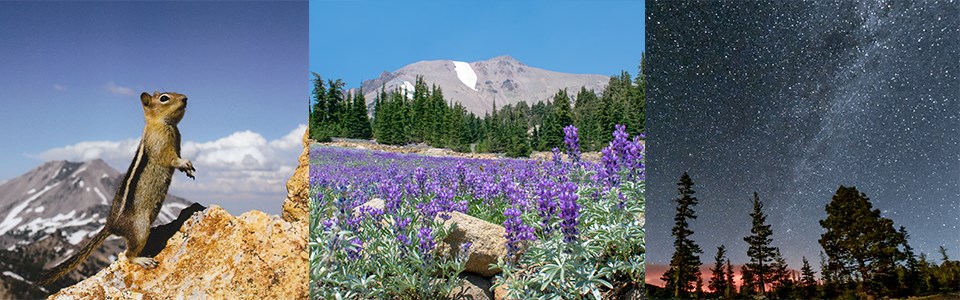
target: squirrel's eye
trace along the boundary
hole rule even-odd
[[[163,103],[167,103],[165,102],[169,101],[169,96],[165,95],[162,95],[160,98],[160,102]]]

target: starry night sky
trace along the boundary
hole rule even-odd
[[[939,262],[938,246],[945,245],[952,259],[960,258],[960,51],[960,1],[947,1],[913,4],[903,1],[832,2],[768,1],[724,3],[711,1],[648,1],[646,7],[648,134],[647,244],[649,265],[668,265],[673,250],[670,232],[675,212],[676,182],[685,170],[692,176],[700,203],[695,209],[699,218],[692,221],[693,237],[705,252],[700,257],[704,265],[712,265],[717,246],[724,243],[734,264],[747,262],[745,237],[749,234],[752,193],[758,191],[773,230],[773,239],[793,269],[799,269],[804,255],[819,273],[819,237],[824,231],[817,222],[827,216],[824,209],[839,185],[854,186],[867,195],[882,215],[907,228],[913,248]]]

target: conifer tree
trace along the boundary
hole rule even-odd
[[[801,292],[801,296],[806,299],[812,299],[817,297],[816,292],[816,288],[817,284],[814,272],[808,261],[805,256],[802,259],[801,277],[800,282]]]
[[[735,287],[734,270],[732,266],[731,261],[727,258],[726,265],[726,271],[727,279],[726,288],[723,294],[725,299],[733,299],[735,292]]]
[[[353,98],[353,102],[351,109],[354,121],[353,138],[366,139],[372,138],[372,130],[370,120],[368,114],[366,102],[362,89],[360,89]]]
[[[779,256],[779,250],[775,247],[771,246],[772,240],[771,236],[772,234],[771,225],[766,223],[766,216],[762,211],[763,205],[755,191],[753,203],[753,211],[750,215],[752,219],[751,234],[743,239],[749,244],[747,254],[751,261],[745,264],[749,269],[756,285],[753,288],[757,289],[762,296],[765,292],[765,286],[773,282],[776,274],[773,271],[772,264]]]
[[[598,110],[599,100],[594,91],[581,87],[581,90],[577,93],[574,109],[574,122],[579,131],[581,145],[582,151],[595,151],[602,148],[599,137],[602,135],[609,135],[609,132],[603,132],[598,119]]]
[[[895,229],[893,221],[880,215],[880,210],[873,208],[867,196],[853,187],[840,186],[830,202],[826,205],[827,218],[820,221],[820,225],[826,229],[819,240],[828,258],[828,263],[839,270],[841,274],[854,274],[857,282],[857,293],[859,297],[882,296],[889,293],[892,288],[883,283],[894,273],[894,269],[898,262],[905,260],[906,256],[901,248],[906,242],[905,236]]]
[[[324,134],[326,121],[326,114],[327,110],[326,105],[326,89],[322,77],[316,73],[312,73],[313,79],[313,90],[311,94],[311,100],[312,106],[310,112],[309,122],[310,138],[323,142],[327,138]]]
[[[725,271],[725,264],[727,261],[725,257],[726,250],[724,245],[719,245],[715,258],[715,264],[711,271],[713,273],[709,282],[709,288],[717,295],[723,296],[727,290],[728,277]]]
[[[564,134],[562,129],[568,125],[573,124],[573,116],[570,104],[570,100],[566,90],[564,89],[559,91],[554,95],[553,100],[550,104],[550,109],[547,117],[544,121],[543,128],[540,139],[541,143],[540,148],[541,151],[549,150],[555,147],[562,148]]]
[[[697,219],[693,208],[698,202],[697,198],[692,195],[696,193],[692,188],[694,183],[685,171],[678,183],[678,189],[679,197],[675,200],[677,204],[674,227],[672,229],[672,234],[675,238],[674,249],[669,268],[661,278],[666,282],[666,290],[670,292],[674,298],[689,298],[694,288],[693,284],[700,278],[699,268],[701,264],[698,254],[702,253],[701,249],[691,238],[693,232],[689,227],[688,220]]]

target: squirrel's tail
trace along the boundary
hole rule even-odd
[[[81,263],[95,250],[103,243],[105,239],[111,235],[106,226],[98,232],[81,250],[50,270],[43,274],[38,281],[34,283],[34,286],[40,287],[50,284],[63,276],[75,268]]]

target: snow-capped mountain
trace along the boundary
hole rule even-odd
[[[498,107],[525,101],[529,104],[550,100],[558,90],[566,88],[569,93],[576,94],[582,86],[599,93],[609,81],[609,76],[589,74],[574,74],[555,72],[528,66],[509,56],[500,56],[487,60],[468,63],[448,60],[421,61],[403,67],[393,72],[382,72],[379,77],[362,83],[363,92],[368,104],[374,103],[375,99],[383,86],[388,92],[396,89],[407,90],[411,96],[418,74],[423,77],[428,86],[435,84],[441,88],[446,99],[462,103],[469,111],[481,115],[491,110],[495,100]]]
[[[4,298],[3,288],[16,290],[26,280],[35,279],[45,265],[49,267],[62,260],[81,248],[104,225],[114,194],[124,176],[100,159],[84,162],[53,161],[47,162],[23,175],[0,184],[0,298]],[[121,237],[111,237],[76,271],[68,275],[69,278],[80,279],[92,274],[115,259],[116,254],[124,248]],[[193,203],[182,198],[168,195],[154,225],[166,224],[177,218],[181,211]],[[29,294],[20,294],[13,297],[34,297]]]

